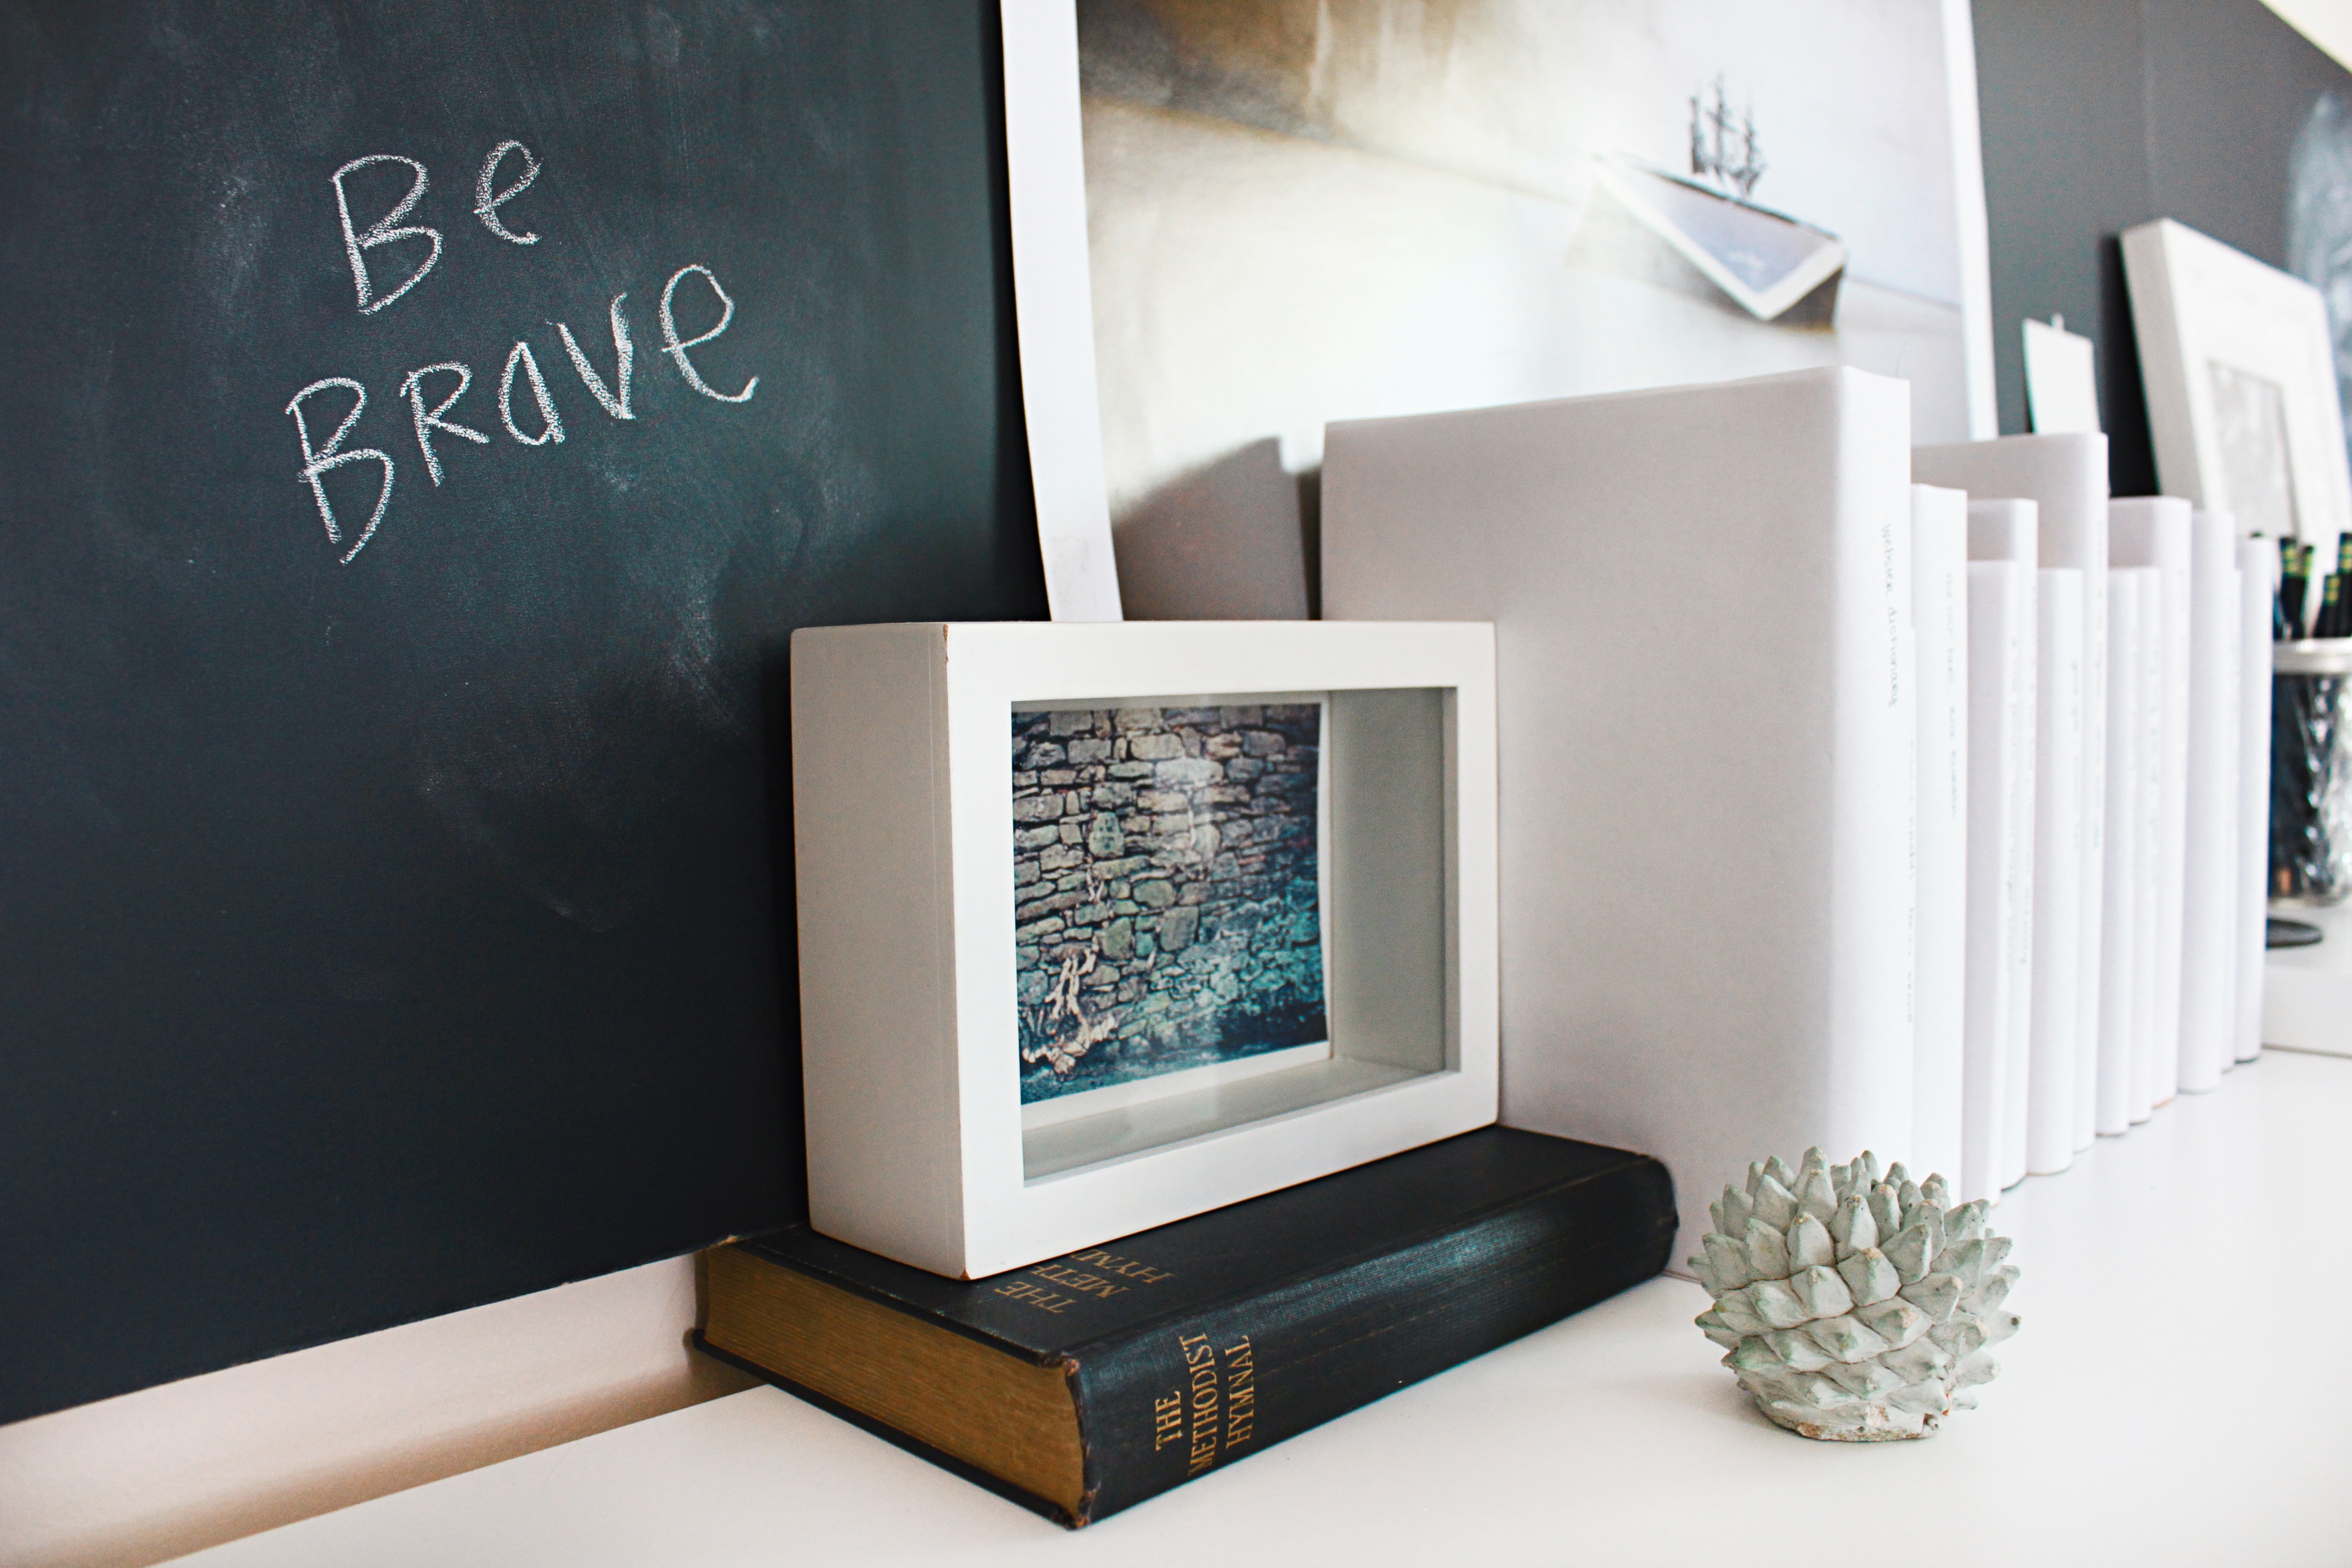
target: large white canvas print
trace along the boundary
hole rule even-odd
[[[1302,477],[1309,524],[1325,422],[1849,364],[1911,380],[1916,440],[1952,441],[1992,434],[1981,191],[1966,0],[1076,0],[1092,319],[1108,503],[1133,613],[1152,614],[1152,585],[1136,584],[1129,547],[1155,531],[1196,529],[1212,513],[1266,534],[1298,526]]]

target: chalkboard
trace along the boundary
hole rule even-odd
[[[657,1258],[801,1216],[784,659],[799,625],[1044,615],[1012,318],[994,0],[667,0],[660,5],[0,0],[0,1421]]]

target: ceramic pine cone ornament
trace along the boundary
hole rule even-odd
[[[1940,1174],[1916,1184],[1898,1163],[1882,1174],[1868,1152],[1847,1165],[1830,1166],[1816,1147],[1793,1173],[1779,1156],[1751,1167],[1745,1190],[1731,1185],[1711,1208],[1716,1228],[1703,1238],[1704,1256],[1688,1261],[1716,1301],[1696,1321],[1769,1420],[1808,1437],[1865,1442],[1925,1436],[1955,1409],[1976,1405],[1969,1387],[1992,1380],[2000,1369],[1985,1347],[2010,1337],[2021,1321],[2002,1305],[2020,1271],[2003,1261],[2012,1243],[1986,1230],[1984,1201],[1950,1208],[1948,1185]]]

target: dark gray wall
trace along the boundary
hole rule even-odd
[[[209,5],[0,0],[0,1423],[677,1254],[803,1216],[789,790],[787,640],[800,625],[1040,616],[1045,606],[1013,342],[996,0],[581,0],[556,7],[506,0],[226,0]],[[431,179],[376,277],[440,260],[392,310],[362,313],[331,176],[362,153],[414,157]],[[355,528],[398,465],[382,528],[358,554],[326,533],[288,400],[327,375],[369,391],[344,451],[378,454],[320,479]],[[511,137],[544,163],[513,217],[541,238],[511,245],[476,221],[467,195],[485,153]],[[471,384],[431,479],[397,389],[408,370],[470,362]],[[500,429],[499,370],[529,341],[568,435],[533,447]],[[549,323],[568,321],[617,384],[609,302],[623,293],[636,347],[631,416],[608,417]],[[667,283],[691,262],[725,280],[733,315],[689,273],[672,318],[688,334],[730,329],[694,355],[729,401],[701,395],[660,347]],[[376,164],[352,180],[359,223],[389,210],[407,176]],[[350,404],[319,400],[307,430],[323,444]],[[524,383],[516,418],[541,428]]]
[[[2057,313],[2097,344],[2103,421],[2111,437],[2111,479],[2116,494],[2152,494],[2156,480],[2146,409],[2116,236],[2125,228],[2158,217],[2170,217],[2284,268],[2292,143],[2320,96],[2332,89],[2352,94],[2352,76],[2256,0],[1976,0],[1974,10],[1989,216],[1999,414],[2004,434],[2027,430],[2020,322]]]

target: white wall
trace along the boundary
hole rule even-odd
[[[2304,34],[2307,39],[2348,68],[2352,69],[2352,0],[2264,0],[2271,9]]]
[[[750,1380],[687,1350],[683,1341],[695,1318],[692,1260],[678,1258],[163,1385],[0,1428],[0,1568],[133,1568],[739,1390]]]

